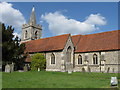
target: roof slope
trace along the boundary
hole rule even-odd
[[[72,35],[72,39],[74,46],[75,48],[78,43],[82,35],[74,35],[73,37]]]
[[[100,33],[87,35],[82,35],[79,42],[78,41],[77,47],[75,52],[83,52],[96,51],[111,50],[113,50],[120,49],[120,47],[117,46],[120,45],[120,39],[117,38],[120,38],[120,35],[119,36],[118,33],[120,34],[120,31],[120,30],[115,30],[117,31],[112,31]]]
[[[120,30],[115,30],[117,31],[112,31],[100,33],[95,34],[83,35],[78,35],[72,36],[72,40],[75,48],[76,49],[75,52],[85,52],[96,51],[111,50],[115,50],[120,49],[120,47],[117,46],[120,45],[120,39],[117,38],[120,38],[120,35],[119,36],[118,33],[120,34],[120,31]],[[26,44],[26,51],[29,52],[44,52],[48,51],[63,50],[68,38],[68,36],[71,34],[65,34],[63,35],[62,35],[46,38],[25,42]]]
[[[46,38],[35,40],[30,41],[26,42],[25,41],[26,47],[26,51],[30,53],[31,52],[43,52],[47,51],[62,50],[63,49],[67,41],[68,37],[70,34],[63,34],[65,35],[61,35],[52,37]]]

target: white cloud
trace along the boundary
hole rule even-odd
[[[86,23],[99,25],[105,25],[106,23],[105,17],[104,17],[99,14],[91,14],[88,18],[87,16],[87,20],[84,22]]]
[[[20,38],[21,38],[21,34],[19,34],[15,32],[14,34],[13,32],[14,38],[17,36]]]
[[[0,22],[4,23],[8,25],[11,25],[18,30],[19,33],[22,27],[22,23],[23,24],[26,22],[25,19],[20,11],[12,7],[13,5],[10,3],[5,2],[1,2],[0,5]]]
[[[55,34],[57,35],[66,33],[77,34],[84,34],[92,32],[99,29],[99,27],[97,26],[101,25],[105,25],[106,23],[105,17],[104,17],[99,14],[92,14],[87,17],[85,21],[81,22],[74,19],[70,19],[63,15],[59,12],[54,12],[56,13],[48,13],[44,15],[41,16],[42,19],[46,21],[49,25],[49,30]]]

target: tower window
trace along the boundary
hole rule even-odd
[[[37,30],[35,33],[35,39],[37,39]]]
[[[27,34],[28,34],[26,30],[25,34],[25,38],[27,38]]]

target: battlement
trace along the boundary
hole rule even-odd
[[[27,24],[23,24],[22,27],[22,29],[30,27],[34,27],[40,29],[42,29],[42,25],[36,24],[38,25]]]

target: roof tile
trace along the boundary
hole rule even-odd
[[[68,37],[70,34],[63,34],[65,35],[61,35],[52,37],[46,38],[35,40],[25,42],[26,46],[26,51],[30,53],[33,52],[43,52],[47,51],[62,50],[63,49],[67,41]]]
[[[95,34],[83,35],[81,36],[80,40],[77,45],[77,48],[75,52],[83,52],[96,51],[111,50],[113,50],[120,49],[120,47],[117,46],[120,45],[120,39],[117,38],[120,38],[120,35],[119,36],[118,33],[120,34],[120,31],[120,30],[115,30],[117,31],[112,31],[100,33]]]

